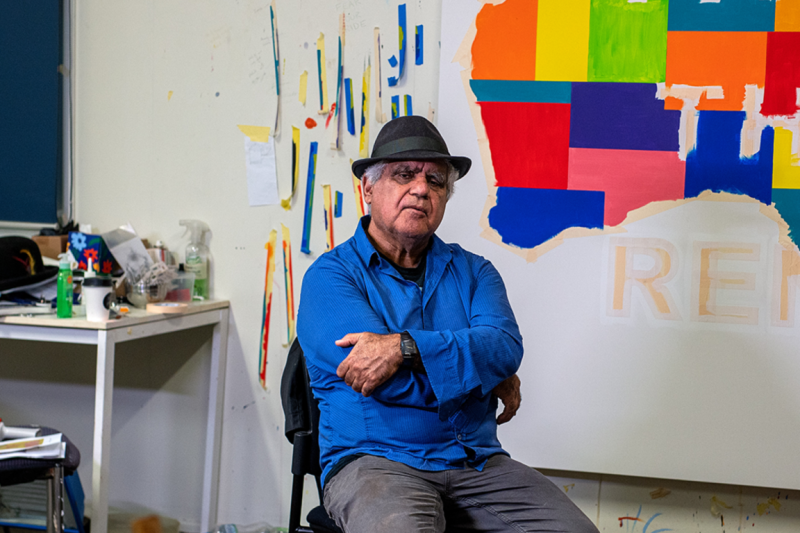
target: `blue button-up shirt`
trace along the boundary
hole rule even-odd
[[[499,403],[491,390],[517,371],[523,354],[522,339],[501,278],[489,261],[434,236],[428,254],[423,288],[405,279],[374,248],[360,223],[353,237],[317,259],[304,276],[298,315],[298,337],[305,354],[312,387],[320,408],[320,445],[323,479],[341,458],[360,453],[384,457],[422,470],[439,471],[469,465],[480,470],[491,455],[504,452],[497,437],[496,411]],[[427,375],[402,368],[368,398],[352,390],[335,372],[352,348],[339,348],[333,343],[349,333],[369,332],[388,334],[408,331],[417,344]]]

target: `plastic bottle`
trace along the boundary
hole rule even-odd
[[[57,280],[57,318],[72,318],[73,294],[73,283],[71,263],[68,253],[63,253],[59,255],[59,270]]]
[[[40,428],[16,427],[9,427],[4,425],[2,419],[0,419],[0,440],[9,439],[14,439],[33,438],[39,435],[40,431]]]
[[[185,272],[194,273],[195,277],[193,295],[193,299],[200,300],[205,300],[209,298],[209,249],[204,243],[205,232],[211,231],[207,224],[198,220],[180,220],[179,225],[187,227],[187,231],[191,231],[191,236],[190,243],[186,246],[185,263]]]

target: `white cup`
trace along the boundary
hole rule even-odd
[[[112,280],[108,278],[95,277],[85,279],[82,286],[83,302],[86,309],[86,317],[88,321],[95,322],[103,322],[109,320],[109,310],[114,301]]]

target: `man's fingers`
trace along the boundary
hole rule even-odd
[[[349,356],[343,360],[341,364],[337,368],[337,376],[344,379],[347,374],[351,364],[351,360]]]
[[[335,341],[335,344],[340,347],[346,348],[347,347],[354,346],[358,341],[362,333],[351,333],[346,335],[342,338]]]

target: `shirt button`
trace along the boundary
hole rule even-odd
[[[461,440],[463,439],[463,435],[462,434],[458,434],[457,436],[457,440]]]

